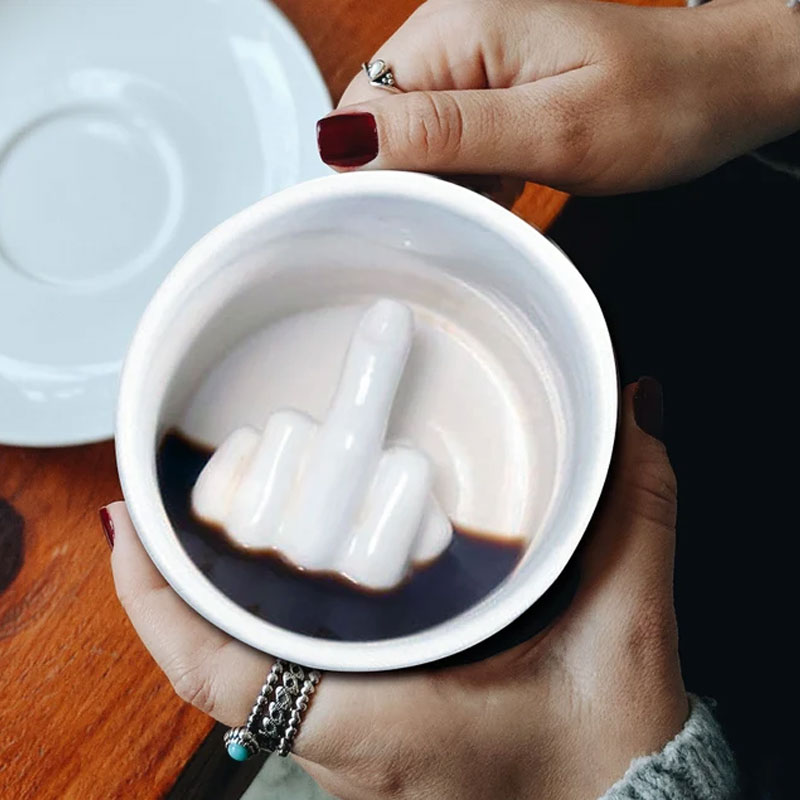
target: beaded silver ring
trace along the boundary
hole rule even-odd
[[[319,671],[306,669],[296,664],[277,659],[270,670],[245,724],[228,730],[224,736],[224,743],[229,756],[236,761],[244,761],[260,752],[276,752],[284,757],[290,753],[294,739],[298,731],[303,712],[308,708],[310,697],[321,677]]]

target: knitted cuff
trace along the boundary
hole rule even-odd
[[[732,753],[717,722],[707,704],[694,695],[690,695],[691,713],[682,730],[658,753],[635,759],[625,774],[600,800],[731,800],[739,796],[738,770]]]

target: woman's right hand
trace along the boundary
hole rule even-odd
[[[577,193],[602,194],[646,189],[694,177],[742,153],[800,128],[800,15],[785,8],[782,0],[718,0],[700,8],[645,8],[582,0],[429,0],[376,52],[393,70],[401,95],[370,86],[363,73],[354,78],[334,112],[319,123],[318,137],[323,160],[340,169],[405,169],[441,174],[496,175],[536,181]]]
[[[676,483],[663,445],[658,438],[662,398],[658,384],[646,378],[624,392],[617,449],[605,496],[586,537],[581,560],[581,584],[569,608],[545,632],[510,650],[466,666],[417,669],[379,675],[324,674],[302,723],[294,746],[297,758],[325,789],[346,800],[477,800],[489,797],[516,800],[592,800],[623,775],[632,758],[660,750],[682,728],[689,709],[679,667],[672,590]],[[122,503],[107,507],[116,533],[111,563],[118,594],[136,630],[177,691],[185,699],[230,726],[243,724],[273,659],[234,640],[197,615],[170,588],[147,557]]]

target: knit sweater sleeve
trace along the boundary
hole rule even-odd
[[[696,696],[690,696],[691,713],[682,730],[660,752],[635,759],[621,780],[609,789],[600,800],[732,800],[739,796],[738,772],[732,752],[708,704]]]

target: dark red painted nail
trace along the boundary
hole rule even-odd
[[[100,509],[99,516],[104,534],[110,549],[113,550],[114,545],[115,531],[113,521],[106,507]]]
[[[658,439],[662,439],[663,433],[663,391],[661,385],[656,379],[649,377],[644,377],[639,379],[634,393],[633,402],[634,417],[638,427],[648,434]]]
[[[317,124],[317,139],[319,152],[322,159],[328,165],[342,167],[357,167],[369,163],[378,155],[379,146],[376,122],[373,114],[363,112],[338,114],[320,119]]]

